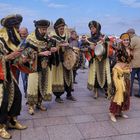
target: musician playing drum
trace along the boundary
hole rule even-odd
[[[72,47],[76,55],[76,62],[73,69],[73,80],[74,84],[78,84],[77,83],[75,79],[77,74],[77,71],[79,67],[80,53],[80,49],[79,48],[80,44],[79,44],[77,32],[73,30],[72,32],[71,30],[71,35],[68,41],[69,41],[70,47]]]
[[[106,84],[108,89],[107,91],[109,95],[110,94],[111,86],[111,79],[110,70],[109,55],[112,55],[113,51],[111,47],[108,47],[108,41],[104,39],[100,31],[101,31],[101,24],[96,21],[90,21],[88,25],[90,29],[91,33],[91,37],[86,40],[90,43],[90,47],[89,51],[91,56],[90,55],[89,67],[88,82],[87,87],[89,90],[93,90],[94,88],[95,94],[94,98],[96,99],[98,96],[98,88],[105,88]]]
[[[64,62],[64,54],[66,50],[67,52],[67,47],[69,46],[68,39],[68,37],[65,31],[65,24],[66,26],[64,19],[60,18],[57,20],[56,21],[54,25],[55,33],[56,34],[52,37],[57,41],[57,46],[58,50],[56,55],[55,53],[56,58],[56,62],[54,66],[53,64],[52,70],[53,80],[52,78],[53,87],[52,85],[53,92],[56,97],[55,101],[59,103],[63,103],[63,99],[61,99],[61,96],[66,90],[67,94],[67,99],[74,101],[76,100],[72,95],[71,93],[73,81],[73,76],[72,69],[69,70],[65,68],[63,64]]]

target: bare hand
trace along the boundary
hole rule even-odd
[[[12,60],[20,56],[21,55],[21,51],[16,51],[11,53],[7,55],[6,56],[6,60]]]
[[[90,45],[90,47],[93,51],[95,49],[95,45]]]
[[[22,56],[22,63],[25,63],[30,61],[30,59],[25,56]]]
[[[84,52],[88,51],[88,48],[83,48],[83,52]]]
[[[56,52],[57,50],[57,48],[56,47],[52,47],[51,50],[51,52]]]
[[[69,46],[69,43],[61,43],[61,46],[64,47]]]
[[[40,52],[39,55],[46,56],[47,56],[51,55],[51,51],[43,51],[45,52]]]
[[[25,49],[23,48],[21,48],[17,51],[20,52],[21,52]]]

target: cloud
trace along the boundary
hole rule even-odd
[[[52,0],[41,0],[42,2],[46,3],[48,7],[53,8],[63,8],[67,7],[67,5],[58,3],[54,3],[50,1]],[[41,1],[39,0],[37,0],[39,1]]]
[[[140,19],[134,18],[130,18],[126,17],[126,18],[119,16],[113,16],[109,15],[111,16],[107,15],[109,16],[101,17],[99,19],[101,23],[102,27],[102,29],[103,33],[112,34],[120,35],[121,34],[124,32],[125,32],[130,28],[134,28],[137,32],[139,35],[140,33],[139,25]]]
[[[55,8],[63,8],[67,7],[67,5],[54,3],[50,3],[49,2],[48,7]]]
[[[14,7],[16,6],[15,5],[4,3],[0,3],[0,19],[8,15],[15,14],[21,14],[23,17],[23,21],[21,25],[21,26],[25,26],[25,27],[29,28],[29,31],[33,29],[34,28],[33,21],[35,18],[39,17],[39,15],[37,11],[31,10],[27,8],[19,6]],[[0,26],[1,28],[1,24]]]
[[[11,14],[17,14],[17,13],[22,15],[25,16],[31,17],[37,14],[36,11],[21,7],[16,6],[16,8],[14,5],[5,3],[0,3],[0,17],[6,16],[8,13],[8,15]]]
[[[120,0],[121,3],[127,6],[134,8],[140,8],[140,2],[137,0]]]
[[[140,22],[140,17],[139,19],[135,18],[126,18],[119,16],[114,16],[113,14],[113,16],[109,14],[105,14],[107,15],[102,15],[95,19],[96,20],[101,23],[102,28],[101,32],[108,35],[111,34],[119,35],[125,32],[130,28],[134,28],[135,29],[137,34],[140,34],[139,24]],[[69,24],[69,23],[67,24],[72,26],[70,27],[75,27],[77,32],[81,34],[82,33],[90,33],[90,31],[88,27],[88,22],[93,19],[91,19],[88,17],[81,17],[77,20],[70,19],[75,22],[72,24],[73,23]]]

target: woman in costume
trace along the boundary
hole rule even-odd
[[[110,96],[111,84],[110,66],[109,60],[109,56],[113,54],[113,50],[112,47],[109,46],[109,39],[107,38],[103,38],[103,36],[100,31],[101,31],[101,24],[96,21],[91,21],[88,26],[89,26],[91,33],[91,37],[86,40],[90,43],[89,55],[87,59],[89,60],[89,68],[88,81],[87,88],[90,90],[95,91],[95,95],[94,98],[96,99],[98,96],[98,88],[105,88],[107,85],[107,90],[108,96]]]
[[[129,110],[130,102],[130,72],[131,70],[130,63],[132,59],[132,55],[129,47],[130,45],[130,40],[131,42],[129,35],[127,33],[123,33],[120,37],[120,38],[122,41],[120,47],[120,48],[117,52],[116,56],[117,62],[113,68],[113,81],[115,90],[114,91],[114,95],[111,101],[110,108],[109,107],[110,113],[110,119],[114,122],[118,121],[116,119],[116,117],[117,115],[124,118],[128,118],[129,117],[122,112],[125,111]]]

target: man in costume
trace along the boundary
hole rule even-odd
[[[110,94],[111,87],[111,83],[110,66],[109,60],[108,56],[113,54],[113,50],[108,44],[108,37],[107,39],[102,37],[101,30],[101,24],[96,21],[90,21],[88,25],[90,29],[91,33],[91,37],[87,39],[90,45],[89,53],[90,51],[89,71],[88,80],[88,84],[87,86],[89,90],[93,90],[94,88],[95,94],[94,98],[96,99],[98,96],[98,88],[105,88],[107,85],[108,93],[108,97]]]
[[[47,30],[50,24],[51,23],[47,20],[37,20],[39,21],[34,21],[35,27],[35,31],[28,35],[27,39],[26,40],[27,44],[26,45],[27,51],[29,48],[29,51],[35,52],[37,56],[36,63],[36,68],[35,72],[29,74],[28,81],[27,94],[29,109],[29,114],[33,115],[34,113],[34,108],[35,106],[42,111],[46,111],[46,107],[42,105],[42,100],[46,101],[50,101],[52,96],[52,80],[51,63],[52,65],[51,57],[51,53],[53,53],[57,50],[54,43],[51,40],[48,36],[47,34]]]
[[[21,38],[21,42],[20,46],[24,48],[25,46],[26,48],[26,39],[28,35],[28,29],[25,27],[23,27],[19,29],[19,33]],[[23,84],[24,91],[25,97],[26,99],[27,95],[27,86],[28,78],[28,74],[23,72],[21,72],[21,76]]]
[[[9,15],[1,20],[1,24],[3,27],[4,28],[0,29],[0,137],[7,139],[11,138],[11,136],[8,131],[7,133],[6,126],[7,124],[9,128],[20,129],[18,130],[26,129],[27,127],[23,125],[20,124],[17,120],[17,116],[20,115],[21,107],[21,100],[22,98],[21,93],[17,84],[14,71],[15,73],[16,71],[14,67],[13,68],[14,61],[20,54],[21,56],[21,50],[18,45],[20,44],[20,37],[18,33],[19,26],[22,21],[22,16],[20,15]]]
[[[69,39],[68,40],[70,47],[72,47],[74,49],[76,56],[76,63],[73,69],[73,80],[74,84],[78,84],[77,83],[75,79],[77,74],[77,71],[79,67],[79,54],[80,56],[79,51],[80,53],[79,44],[77,32],[73,30],[72,32],[71,30],[71,35]]]
[[[68,38],[68,36],[65,31],[65,24],[66,26],[64,19],[60,18],[55,22],[54,26],[55,32],[56,33],[53,37],[56,41],[56,45],[58,50],[56,54],[55,53],[56,58],[56,62],[54,66],[53,64],[52,70],[53,80],[53,84],[52,89],[53,87],[53,92],[56,97],[55,101],[59,103],[63,103],[63,99],[61,99],[61,96],[66,90],[67,94],[67,99],[70,100],[74,101],[76,100],[72,95],[71,93],[73,84],[73,72],[71,68],[71,70],[67,70],[64,66],[63,64],[65,57],[64,59],[64,54],[66,50],[67,47],[69,47]]]
[[[86,69],[85,62],[86,64],[86,58],[87,60],[86,55],[88,52],[87,52],[90,45],[87,41],[87,39],[86,35],[82,35],[80,42],[80,49],[84,51],[81,51],[80,54],[80,63],[81,69]]]

